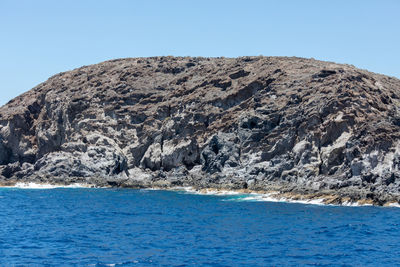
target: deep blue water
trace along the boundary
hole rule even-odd
[[[0,266],[68,266],[72,265],[85,266],[157,266],[287,266],[311,265],[362,266],[392,266],[400,264],[400,208],[363,207],[343,207],[264,202],[249,202],[233,201],[238,197],[194,195],[178,192],[119,189],[54,189],[48,190],[0,189]]]

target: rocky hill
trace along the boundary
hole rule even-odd
[[[301,58],[270,57],[215,58],[165,57],[119,59],[109,61],[58,74],[0,108],[0,180],[3,185],[24,181],[65,184],[83,182],[100,186],[155,187],[193,186],[197,188],[213,188],[276,191],[294,196],[325,197],[327,202],[362,201],[379,205],[400,201],[400,80],[358,69],[352,66]]]

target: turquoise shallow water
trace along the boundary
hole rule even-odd
[[[244,196],[215,196],[193,195],[182,192],[120,189],[60,189],[38,190],[3,188],[0,192],[0,266],[7,266],[180,266],[297,266],[301,265],[334,266],[392,266],[400,264],[400,209],[375,207],[339,207],[283,203],[240,201]]]

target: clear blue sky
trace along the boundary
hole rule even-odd
[[[78,0],[0,0],[0,105],[44,81],[51,75],[85,65],[96,63],[113,58],[167,55],[182,56],[218,56],[233,57],[249,55],[312,57],[318,59],[352,64],[361,68],[393,76],[400,77],[400,0],[346,0],[342,1],[302,0],[257,1],[211,0],[154,1],[150,0]]]

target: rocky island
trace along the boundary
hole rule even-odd
[[[117,59],[58,74],[0,108],[0,184],[11,185],[20,182],[63,184],[84,183],[97,186],[144,188],[150,187],[169,188],[190,186],[200,190],[210,188],[259,192],[271,192],[294,199],[305,198],[309,199],[322,198],[325,203],[341,204],[345,202],[355,202],[379,205],[400,202],[400,80],[358,69],[353,66],[293,57],[261,57],[224,58],[161,57]]]

